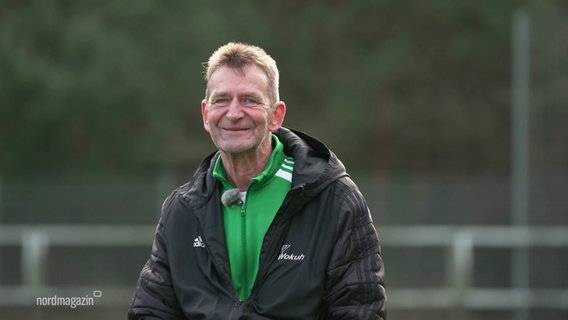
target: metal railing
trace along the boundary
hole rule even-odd
[[[535,288],[526,289],[510,288],[476,288],[472,286],[474,258],[474,248],[517,248],[542,247],[568,247],[568,227],[520,227],[468,226],[455,227],[449,226],[378,226],[382,247],[435,247],[447,249],[446,261],[448,268],[445,286],[435,288],[388,288],[389,308],[406,309],[429,308],[492,309],[513,310],[527,308],[543,308],[568,310],[568,288],[557,289]],[[93,291],[92,287],[80,286],[54,287],[47,284],[45,280],[45,272],[49,257],[48,253],[51,246],[83,247],[118,246],[150,246],[155,226],[132,226],[94,225],[82,226],[60,225],[28,226],[24,225],[0,226],[0,246],[21,246],[21,284],[14,286],[0,286],[0,305],[30,306],[35,304],[37,297],[57,295],[62,296],[82,296]],[[123,305],[130,301],[135,284],[131,286],[98,287],[94,289],[104,292],[104,298],[96,304]]]
[[[379,228],[382,244],[386,247],[444,247],[448,249],[446,257],[447,269],[446,286],[439,288],[401,288],[389,289],[389,306],[402,309],[407,308],[439,308],[484,309],[489,310],[493,309],[510,310],[535,308],[568,310],[568,288],[557,289],[535,288],[520,289],[516,288],[476,288],[472,286],[474,258],[474,248],[512,248],[549,247],[568,247],[568,227],[518,227],[472,226],[453,227],[445,226],[417,226],[415,227],[385,227]]]

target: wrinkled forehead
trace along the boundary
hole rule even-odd
[[[221,71],[225,74],[231,71],[236,75],[241,77],[245,77],[251,74],[263,75],[268,82],[268,76],[264,70],[260,67],[254,64],[248,63],[250,64],[241,64],[235,65],[229,64],[221,65],[211,72],[209,79],[209,81],[217,74]]]
[[[218,91],[232,91],[236,90],[259,91],[264,94],[268,94],[268,76],[258,67],[254,65],[246,65],[240,68],[227,66],[222,66],[213,72],[207,84],[209,93],[211,94]]]

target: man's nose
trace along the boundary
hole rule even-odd
[[[232,99],[228,107],[227,113],[227,117],[232,118],[238,118],[242,116],[242,107],[240,103],[239,99],[235,98],[233,99]]]

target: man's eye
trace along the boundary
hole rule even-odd
[[[227,105],[229,102],[230,101],[226,98],[217,98],[219,99],[214,99],[212,103],[215,105],[219,105],[219,106],[223,105]]]
[[[241,104],[247,107],[251,107],[252,108],[264,105],[263,103],[254,98],[244,98],[241,100]]]

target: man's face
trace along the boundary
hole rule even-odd
[[[252,153],[270,150],[271,146],[270,133],[275,131],[280,127],[284,117],[285,107],[282,102],[278,102],[274,109],[270,104],[268,92],[268,79],[264,72],[258,67],[253,65],[249,65],[239,70],[224,66],[215,71],[211,76],[208,83],[209,98],[202,101],[202,112],[205,129],[209,132],[214,143],[218,149],[229,155]]]

